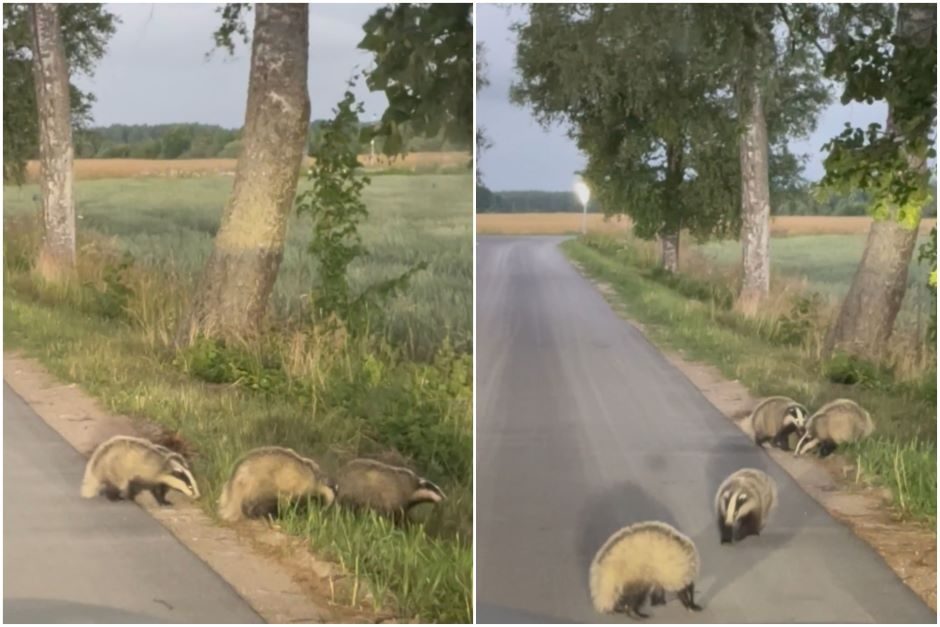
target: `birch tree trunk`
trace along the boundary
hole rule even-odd
[[[237,163],[233,191],[225,208],[213,249],[200,281],[189,318],[181,323],[177,340],[184,344],[199,335],[226,339],[247,339],[259,334],[282,259],[288,215],[293,205],[309,125],[310,105],[307,88],[309,8],[307,4],[259,4],[255,5],[255,21],[243,147]]]
[[[674,274],[679,271],[679,231],[661,235],[661,260],[662,268],[667,271]]]
[[[36,271],[44,280],[58,281],[73,273],[76,259],[75,211],[73,193],[73,151],[71,125],[69,75],[56,4],[32,4],[30,8],[31,27],[33,40],[33,56],[32,63],[38,113],[40,170],[40,183],[44,232],[36,264]]]
[[[827,337],[825,352],[830,355],[836,350],[871,360],[877,360],[884,355],[907,288],[908,272],[919,231],[920,212],[914,221],[899,222],[899,208],[893,207],[886,219],[874,221],[870,229],[863,256],[835,323]],[[902,4],[899,8],[897,30],[918,47],[929,46],[936,27],[936,9],[934,5]],[[926,174],[926,159],[909,155],[908,162],[911,169]],[[889,106],[887,125],[888,132],[896,130]]]
[[[763,97],[757,82],[752,78],[745,87],[747,91],[745,128],[740,140],[739,150],[740,156],[742,196],[742,226],[741,230],[743,275],[741,289],[735,307],[745,315],[754,316],[769,292],[770,272],[769,242],[770,224],[769,149]]]

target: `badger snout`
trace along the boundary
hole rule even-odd
[[[720,529],[720,536],[721,544],[733,544],[735,539],[735,526],[731,525],[723,524]]]

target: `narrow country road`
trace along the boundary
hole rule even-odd
[[[630,619],[595,614],[587,590],[587,570],[595,552],[612,532],[635,521],[660,520],[672,524],[695,540],[703,563],[695,594],[704,611],[690,614],[670,595],[667,606],[651,608],[653,622],[936,622],[936,615],[901,582],[874,551],[826,513],[791,478],[716,409],[643,336],[614,313],[597,290],[577,273],[557,247],[562,238],[479,237],[477,249],[477,575],[478,622],[625,622]],[[713,510],[714,493],[724,476],[742,467],[758,467],[778,481],[780,505],[766,531],[733,547],[720,545]]]
[[[26,403],[4,383],[3,398],[3,499],[4,537],[3,566],[3,621],[21,623],[261,623],[260,617],[223,580],[144,511],[133,503],[81,499],[78,492],[86,460],[34,413]]]

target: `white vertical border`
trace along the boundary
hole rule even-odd
[[[477,235],[476,209],[477,151],[476,133],[478,128],[477,115],[477,4],[475,0],[471,5],[473,28],[473,114],[472,165],[473,173],[472,216],[472,279],[473,283],[472,298],[472,366],[473,376],[472,384],[473,390],[472,407],[473,457],[473,527],[472,543],[473,565],[471,598],[472,602],[472,622],[476,625],[477,597],[477,502],[477,407],[478,383],[477,368],[478,361],[477,346]]]

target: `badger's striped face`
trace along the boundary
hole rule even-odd
[[[446,497],[442,490],[435,484],[429,480],[420,477],[418,483],[418,488],[412,495],[410,501],[413,504],[427,502],[438,503],[445,499]]]
[[[802,430],[805,429],[806,423],[806,412],[804,408],[798,405],[792,405],[787,408],[784,419],[784,425],[793,425]]]
[[[721,543],[731,543],[735,541],[741,518],[752,512],[756,506],[756,499],[746,492],[739,489],[729,489],[722,493],[720,500],[721,507],[719,512],[720,520]]]
[[[189,497],[195,499],[199,499],[200,493],[197,484],[193,475],[185,466],[174,459],[171,463],[171,474],[181,482],[181,491]]]

